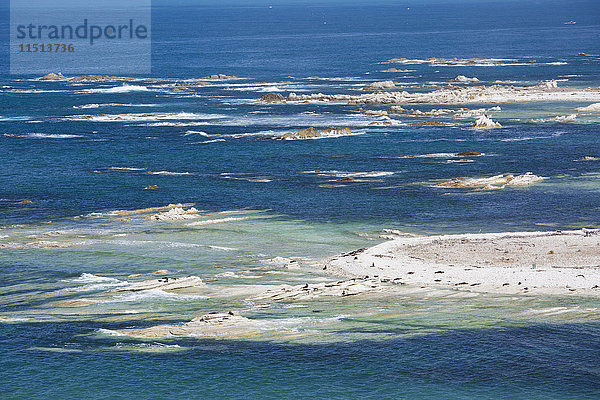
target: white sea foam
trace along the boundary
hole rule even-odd
[[[28,120],[31,118],[27,116],[3,117],[4,116],[0,116],[0,121],[2,122],[19,121],[23,121]]]
[[[151,289],[137,292],[129,293],[115,296],[110,302],[137,302],[158,300],[175,301],[183,301],[207,299],[209,298],[207,296],[178,294],[164,291],[160,289]]]
[[[215,275],[215,277],[220,278],[239,278],[241,277],[233,272],[227,271],[229,272],[218,273],[220,274]]]
[[[224,118],[224,115],[216,114],[205,114],[180,112],[178,113],[140,113],[118,114],[107,114],[85,115],[72,115],[68,117],[69,120],[80,121],[109,122],[141,122],[150,121],[173,120],[208,120]]]
[[[117,167],[113,166],[108,169],[113,170],[131,171],[144,171],[146,170],[142,168],[132,167]]]
[[[397,158],[450,158],[457,157],[457,153],[428,153],[430,154],[411,155],[401,156]]]
[[[70,292],[100,291],[106,290],[121,286],[125,286],[129,284],[127,281],[122,281],[115,278],[105,277],[87,273],[84,273],[77,278],[62,280],[62,282],[71,283],[86,283],[86,285],[75,287],[71,287],[58,290],[57,293]]]
[[[28,133],[21,136],[24,137],[43,139],[63,139],[80,138],[85,137],[81,135],[69,134],[57,134],[35,133]]]
[[[100,334],[110,336],[128,336],[115,330],[101,328],[96,331]]]
[[[199,226],[216,224],[221,223],[233,222],[246,220],[252,218],[250,217],[229,217],[225,218],[208,220],[204,220],[186,224],[188,226]]]
[[[155,175],[161,175],[174,176],[189,175],[193,175],[189,172],[182,172],[162,171],[148,171],[148,174]]]
[[[208,122],[202,121],[195,121],[193,122],[158,122],[143,124],[142,124],[138,126],[157,127],[181,127],[198,126],[202,126],[211,125],[213,124]]]
[[[255,319],[254,321],[260,330],[269,331],[287,331],[301,329],[337,321],[349,317],[346,315],[337,315],[337,316],[325,318],[307,317],[299,317],[283,318],[263,320]]]
[[[204,141],[200,142],[196,142],[188,143],[189,145],[200,144],[207,144],[211,143],[227,141],[224,139],[214,139],[212,140]]]
[[[11,323],[26,322],[30,320],[28,318],[10,317],[6,317],[2,316],[1,318],[0,316],[0,323]]]
[[[378,171],[356,172],[352,172],[332,170],[320,171],[322,170],[317,171],[313,170],[314,171],[303,171],[303,173],[308,174],[316,174],[320,176],[338,177],[342,178],[345,177],[349,177],[356,178],[354,177],[365,178],[380,177],[393,175],[395,172],[383,171]]]
[[[77,106],[73,106],[74,109],[93,109],[103,107],[154,107],[158,105],[156,104],[133,104],[111,103],[104,103],[100,104],[96,103],[90,103],[92,104],[88,104]]]
[[[119,343],[115,344],[114,348],[119,349],[132,351],[149,352],[157,352],[179,350],[184,350],[186,349],[176,344],[172,344],[172,345],[155,342],[153,343]]]
[[[201,136],[208,137],[214,136],[202,131],[197,131],[189,130],[183,135],[186,136],[193,134],[197,134]]]
[[[209,246],[211,249],[227,251],[236,251],[239,249],[228,247],[212,245],[209,245]]]
[[[87,89],[81,91],[87,93],[104,93],[108,94],[119,93],[123,93],[148,91],[151,90],[144,86],[124,84],[123,85],[109,88],[105,88]]]
[[[107,277],[100,276],[88,273],[82,273],[79,277],[71,279],[63,280],[63,282],[67,282],[88,283],[94,283],[107,282],[116,283],[121,281],[115,278]]]

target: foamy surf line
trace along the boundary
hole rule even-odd
[[[87,93],[108,94],[122,93],[139,92],[143,92],[152,91],[148,87],[144,86],[123,84],[124,85],[107,88],[85,89],[79,92],[82,93]]]

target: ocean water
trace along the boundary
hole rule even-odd
[[[127,82],[112,81],[79,85],[39,81],[37,76],[0,75],[0,383],[3,398],[425,398],[463,398],[592,399],[600,396],[600,304],[595,299],[471,294],[458,291],[400,287],[388,293],[261,305],[248,300],[249,294],[271,285],[329,281],[318,262],[336,254],[381,243],[383,228],[422,234],[567,229],[599,226],[600,160],[599,142],[600,113],[576,111],[592,102],[540,102],[503,104],[487,113],[504,127],[487,131],[470,129],[475,118],[435,118],[453,126],[415,126],[410,123],[434,119],[397,115],[390,125],[371,125],[387,119],[355,112],[356,106],[335,103],[265,104],[258,99],[267,92],[357,94],[363,86],[375,81],[442,85],[459,75],[477,78],[487,85],[500,81],[519,86],[557,78],[559,86],[592,87],[600,86],[600,8],[595,0],[537,2],[404,2],[297,4],[154,5],[152,73]],[[122,329],[182,323],[209,312],[230,310],[262,323],[263,335],[248,339],[204,337],[137,339],[117,333]],[[170,276],[201,276],[208,288],[174,293],[158,290],[124,293],[110,291],[158,270],[168,270]],[[480,191],[435,187],[435,183],[454,178],[530,173],[546,178],[533,186]],[[350,128],[353,135],[312,140],[275,140],[278,136],[312,126]],[[383,64],[397,56],[419,61],[432,57],[506,60],[500,66],[450,66],[437,63]],[[156,221],[148,218],[171,203],[200,209],[194,220]],[[175,83],[219,73],[239,77],[181,91],[173,90]],[[425,111],[437,108],[489,108],[496,104],[438,106],[414,104],[405,107]],[[296,260],[297,267],[282,268],[275,256]],[[467,149],[484,155],[468,159],[455,156]],[[553,118],[577,113],[575,122],[559,122]],[[380,72],[393,67],[405,72]],[[389,106],[368,106],[379,111]]]

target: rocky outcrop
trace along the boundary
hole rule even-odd
[[[405,70],[394,68],[390,68],[385,70],[379,71],[384,73],[399,72],[410,72],[410,70],[404,69]]]
[[[331,127],[327,129],[323,130],[318,130],[313,127],[308,127],[310,128],[303,129],[296,132],[290,132],[278,137],[278,139],[285,140],[299,140],[320,138],[325,137],[342,136],[351,134],[351,130],[348,128],[339,128]]]
[[[199,212],[196,208],[192,207],[186,210],[181,207],[172,208],[165,212],[159,212],[147,218],[151,220],[164,221],[172,221],[190,219],[197,218]]]
[[[507,186],[527,186],[541,181],[545,178],[532,174],[530,171],[522,175],[504,174],[494,176],[487,178],[456,178],[435,184],[434,187],[459,188],[466,188],[484,190],[501,189]]]
[[[171,324],[139,329],[124,329],[117,331],[118,334],[142,338],[181,337],[206,337],[214,339],[279,339],[296,338],[300,336],[313,335],[315,326],[330,324],[340,318],[328,318],[318,319],[311,317],[287,318],[247,318],[232,311],[228,312],[216,312],[208,313],[182,324]]]
[[[202,78],[200,79],[215,80],[220,80],[239,79],[235,76],[230,76],[223,74],[214,74]]]
[[[580,107],[576,108],[577,111],[582,112],[600,112],[600,103],[595,103],[593,104],[588,105],[590,106]]]
[[[537,85],[540,89],[547,90],[557,89],[558,88],[558,84],[556,80],[553,79],[553,80],[544,81]]]
[[[476,82],[480,82],[480,80],[478,78],[474,77],[470,78],[463,75],[460,75],[455,78],[447,81],[447,82],[452,83],[463,83]]]
[[[187,289],[185,288],[199,287],[204,285],[202,279],[196,276],[188,276],[190,277],[178,278],[172,278],[166,277],[159,279],[146,280],[141,282],[137,282],[129,285],[112,289],[111,292],[134,292],[146,290],[158,289],[166,291],[170,290]]]
[[[449,126],[450,124],[438,121],[433,120],[431,121],[423,121],[414,123],[410,123],[409,125],[414,126]]]
[[[187,323],[174,325],[160,325],[148,328],[138,329],[124,329],[119,331],[120,334],[126,335],[134,337],[148,338],[194,336],[199,336],[231,338],[242,338],[251,337],[265,333],[258,321],[249,319],[231,312],[215,313],[206,314],[195,318]]]
[[[285,100],[284,96],[282,94],[278,93],[269,93],[261,96],[261,101],[268,103],[275,103],[284,102]]]
[[[38,79],[42,81],[53,80],[61,80],[66,79],[63,75],[62,73],[50,73],[46,75],[43,76]]]
[[[502,127],[500,123],[494,121],[486,115],[482,115],[484,116],[479,117],[472,125],[473,128],[480,129],[489,129],[500,128]]]
[[[383,286],[379,279],[371,278],[355,278],[350,280],[324,283],[310,284],[292,286],[288,285],[283,285],[275,289],[269,290],[257,296],[247,299],[250,301],[280,301],[307,300],[327,296],[342,297],[355,295],[382,290]]]
[[[554,119],[554,121],[559,122],[568,122],[575,121],[577,117],[577,115],[575,114],[569,114],[571,115],[556,116]]]
[[[394,82],[389,80],[388,81],[384,81],[374,82],[370,84],[369,84],[362,88],[363,91],[374,91],[388,89],[396,88],[396,86]]]
[[[175,91],[181,91],[189,89],[191,87],[198,87],[211,86],[214,84],[213,83],[201,81],[176,81],[174,86],[173,89]]]
[[[86,76],[81,76],[70,78],[67,82],[78,83],[96,82],[115,81],[130,81],[135,79],[133,78],[121,77],[105,75],[84,75]]]
[[[482,155],[482,153],[477,151],[468,150],[456,154],[457,157],[477,157]]]

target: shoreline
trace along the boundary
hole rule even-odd
[[[434,288],[451,288],[466,291],[507,294],[573,295],[600,297],[600,230],[533,232],[511,232],[487,234],[465,234],[422,237],[411,237],[401,236],[375,246],[332,257],[325,261],[324,271],[332,275],[353,278],[367,276],[397,283]]]

